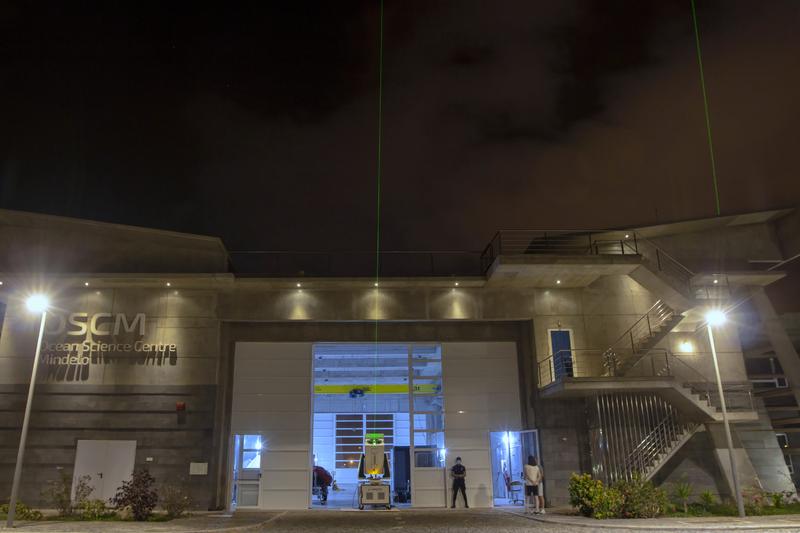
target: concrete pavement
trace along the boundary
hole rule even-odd
[[[247,531],[277,533],[296,533],[337,532],[354,533],[406,531],[433,533],[520,533],[534,531],[545,533],[608,533],[612,531],[711,531],[715,532],[736,530],[765,531],[772,533],[800,532],[800,516],[737,518],[670,518],[647,520],[597,520],[551,513],[544,516],[527,516],[515,511],[498,509],[444,510],[409,509],[384,511],[321,510],[269,512],[241,511],[232,516],[221,513],[208,513],[162,523],[110,522],[36,522],[20,523],[18,530],[33,533],[111,532],[116,533],[164,533],[169,532],[190,533],[232,531]]]

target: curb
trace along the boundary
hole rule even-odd
[[[690,531],[734,531],[738,530],[779,531],[800,531],[800,520],[791,524],[774,524],[764,523],[760,524],[752,523],[745,524],[727,523],[712,524],[694,523],[685,523],[680,525],[636,524],[607,523],[603,520],[594,520],[590,522],[579,520],[573,520],[567,517],[556,520],[546,517],[528,515],[502,510],[502,512],[528,520],[551,525],[589,528],[618,530],[683,532]]]
[[[290,511],[286,510],[279,513],[263,521],[224,528],[200,529],[182,529],[176,530],[176,533],[220,533],[246,531],[252,529],[259,528],[284,516],[284,515]],[[165,533],[170,530],[154,530],[142,530],[142,533]],[[2,525],[0,530],[17,531],[26,531],[25,529],[14,527],[16,528],[9,529]],[[41,533],[62,533],[57,530],[41,530]],[[32,529],[27,529],[32,533],[34,533],[38,530]],[[65,532],[68,533],[75,533],[73,532]]]

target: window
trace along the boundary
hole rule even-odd
[[[380,433],[384,435],[384,448],[387,453],[392,449],[394,442],[394,414],[336,414],[336,468],[358,468],[364,446],[365,433]]]
[[[785,455],[784,454],[786,465],[790,474],[794,474],[793,463],[792,458],[789,454]]]
[[[261,464],[261,459],[262,441],[260,435],[243,435],[242,452],[242,468],[245,470],[260,470]]]
[[[762,389],[783,388],[787,388],[788,384],[787,380],[783,377],[775,377],[771,378],[766,378],[750,379],[754,389]]]

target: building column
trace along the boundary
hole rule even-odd
[[[787,378],[798,406],[800,406],[800,358],[778,315],[763,288],[752,288],[752,302],[761,319],[764,330]]]
[[[705,426],[712,444],[714,456],[725,481],[729,496],[735,497],[735,493],[728,448],[723,425],[722,423],[707,423]],[[755,487],[762,487],[754,467],[746,450],[743,446],[737,433],[735,425],[731,425],[731,431],[733,443],[733,453],[739,475],[740,487],[743,492],[748,491]]]

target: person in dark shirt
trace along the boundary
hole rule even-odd
[[[466,495],[465,486],[466,469],[463,465],[460,457],[456,457],[456,464],[451,469],[451,475],[453,479],[452,492],[453,490],[452,503],[452,508],[455,508],[457,495],[459,490],[461,491],[464,501],[465,508],[469,508]]]

